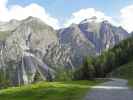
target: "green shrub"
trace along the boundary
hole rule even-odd
[[[70,69],[62,67],[61,67],[57,69],[55,77],[55,81],[69,81],[73,79],[73,71]]]
[[[0,70],[0,88],[6,88],[10,86],[11,86],[11,82],[8,78],[6,72],[5,74],[3,70]]]
[[[91,58],[85,58],[85,59],[82,66],[77,70],[75,71],[74,75],[74,79],[83,80],[81,79],[85,80],[88,79],[86,80],[90,79],[93,79],[95,76],[95,71],[94,62],[92,61],[95,61]]]

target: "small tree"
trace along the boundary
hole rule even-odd
[[[93,79],[95,76],[95,69],[94,65],[93,60],[92,58],[85,58],[82,66],[81,65],[81,69],[80,67],[79,69],[75,71],[74,78],[77,79],[88,79],[86,80]]]
[[[95,74],[95,70],[93,62],[93,59],[91,58],[86,58],[84,62],[82,70],[83,72],[83,79],[93,79]]]
[[[73,71],[71,69],[63,67],[59,67],[61,68],[58,68],[56,73],[55,80],[58,81],[69,81],[73,79]]]
[[[42,80],[39,72],[37,71],[34,77],[34,82],[37,82]]]

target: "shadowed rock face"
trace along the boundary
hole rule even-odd
[[[74,44],[75,47],[75,44],[80,44],[75,42],[77,41],[85,41],[85,42],[90,44],[89,47],[90,48],[94,48],[97,54],[98,53],[102,52],[102,51],[112,47],[119,42],[124,39],[128,37],[129,36],[128,32],[127,32],[121,27],[116,27],[112,25],[107,21],[100,22],[96,22],[95,19],[93,21],[89,22],[89,20],[85,20],[79,24],[77,25],[71,25],[70,27],[63,29],[62,28],[59,32],[59,36],[62,44],[63,41],[63,43],[65,42],[69,43]]]
[[[82,62],[84,57],[86,57],[88,55],[95,55],[95,51],[94,46],[91,42],[87,40],[86,36],[83,34],[82,33],[78,25],[74,24],[73,25],[65,29],[63,29],[59,30],[59,34],[58,35],[60,42],[60,44],[64,45],[62,46],[67,46],[72,49],[71,50],[72,61],[74,65],[75,66],[79,66]]]
[[[10,81],[15,85],[22,84],[26,84],[34,82],[34,79],[37,73],[39,73],[39,77],[43,80],[49,80],[54,79],[56,71],[52,70],[63,66],[73,69],[77,67],[82,64],[84,57],[89,56],[95,56],[98,52],[98,54],[104,50],[109,48],[113,46],[119,42],[127,37],[128,37],[128,33],[123,29],[121,27],[117,27],[113,26],[107,22],[106,21],[102,22],[97,22],[93,21],[89,22],[82,22],[78,25],[74,24],[67,28],[61,29],[57,31],[56,31],[51,27],[42,22],[40,19],[30,17],[26,19],[21,21],[13,20],[9,22],[0,24],[0,37],[0,69],[4,70],[4,72],[7,76]]]

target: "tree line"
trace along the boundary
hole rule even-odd
[[[75,79],[92,79],[101,77],[105,77],[111,72],[120,66],[127,63],[132,60],[133,60],[133,36],[132,36],[116,45],[112,48],[107,51],[105,51],[100,55],[96,57],[86,57],[84,60],[83,64],[79,69],[75,71],[74,76]]]

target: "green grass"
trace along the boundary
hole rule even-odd
[[[21,87],[16,87],[0,90],[0,100],[82,100],[85,95],[88,91],[90,89],[89,86],[92,86],[97,84],[101,81],[73,81],[69,82],[40,82],[35,84],[23,86]]]
[[[128,80],[128,82],[129,86],[133,88],[133,61],[130,62],[122,66],[116,70],[112,73],[114,77],[123,78]]]
[[[129,79],[133,79],[133,61],[132,61],[128,63],[124,65],[123,65],[114,71],[113,71],[112,75],[119,78]]]
[[[133,87],[133,79],[129,79],[128,82],[129,85],[132,89]]]

